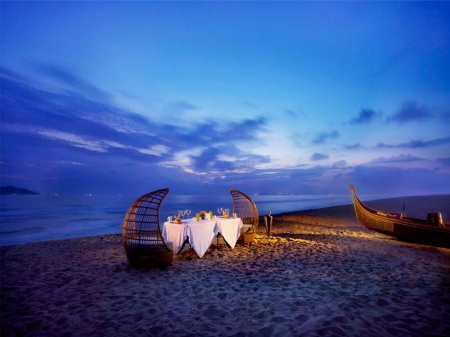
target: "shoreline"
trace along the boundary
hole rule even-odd
[[[365,204],[377,210],[388,212],[402,213],[403,201],[406,201],[406,212],[409,217],[426,220],[428,213],[441,213],[444,223],[450,223],[450,194],[442,194],[438,195],[430,195],[412,196],[387,198],[364,201]],[[347,204],[313,208],[305,210],[299,210],[283,212],[272,213],[273,216],[279,217],[286,214],[301,214],[305,212],[329,212],[336,207],[350,207],[353,213],[353,219],[355,216],[353,210],[353,203]],[[23,245],[23,244],[62,240],[66,240],[109,235],[121,234],[119,229],[118,233],[98,233],[88,236],[77,236],[61,238],[47,239],[25,242],[20,242],[0,244],[0,248],[15,245]],[[260,226],[264,226],[264,218],[267,214],[260,214],[259,217]],[[352,220],[351,216],[347,219]]]
[[[275,215],[272,236],[266,238],[262,224],[256,241],[249,245],[238,245],[233,249],[212,246],[202,259],[195,256],[190,260],[188,254],[175,255],[174,264],[164,269],[133,269],[128,265],[120,234],[29,243],[1,247],[1,335],[91,336],[296,336],[300,335],[317,336],[446,336],[450,334],[450,249],[408,243],[365,229],[357,221],[351,204]]]
[[[73,205],[69,202],[63,206],[51,203],[35,204],[29,209],[25,209],[21,212],[2,213],[0,220],[2,222],[0,236],[0,247],[31,242],[40,242],[64,239],[87,237],[109,234],[120,234],[123,217],[131,204],[120,201],[98,209],[94,209],[91,203]],[[442,212],[444,222],[450,222],[450,195],[432,195],[430,196],[416,196],[363,200],[369,206],[374,203],[374,208],[378,210],[400,213],[403,207],[403,201],[406,200],[407,216],[426,220],[428,213]],[[256,201],[260,217],[260,223],[264,225],[264,218],[271,210],[273,214],[296,213],[300,211],[323,209],[330,207],[346,206],[351,205],[350,195],[349,200],[342,204],[340,203],[329,205],[330,200],[325,201],[325,205],[321,200],[284,199],[272,201],[262,200]],[[170,214],[176,214],[168,211],[172,206],[166,203],[160,211],[161,220]],[[20,210],[22,206],[14,204],[2,206]],[[50,208],[54,211],[41,211],[45,209],[49,209],[49,206],[57,208]],[[82,209],[86,207],[87,213],[83,214]]]

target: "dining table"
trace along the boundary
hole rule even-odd
[[[233,250],[240,235],[240,232],[243,225],[241,218],[233,217],[226,218],[217,216],[211,219],[199,219],[197,222],[196,218],[183,220],[181,224],[168,221],[164,223],[162,234],[164,241],[173,243],[174,254],[180,253],[186,249],[185,244],[187,241],[201,259],[219,233],[221,234],[226,242]]]

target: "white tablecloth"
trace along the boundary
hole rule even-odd
[[[207,249],[211,245],[212,241],[218,232],[217,221],[215,220],[200,220],[202,221],[189,220],[187,225],[186,232],[187,236],[189,236],[189,242],[200,258],[202,258]]]
[[[218,230],[223,236],[225,240],[230,246],[233,250],[240,235],[240,230],[243,225],[241,218],[227,218],[229,219],[222,218],[218,218],[217,221],[218,226]]]
[[[187,234],[186,233],[186,227],[188,227],[184,224],[178,224],[167,222],[165,222],[164,225],[162,235],[165,242],[173,242],[173,248],[174,254],[178,253],[181,249],[182,245],[186,239]]]
[[[162,234],[165,241],[173,242],[174,253],[178,253],[180,250],[187,237],[189,237],[189,243],[201,259],[211,244],[215,236],[220,232],[228,244],[234,249],[237,240],[240,234],[240,229],[242,226],[242,222],[240,218],[232,218],[228,219],[218,218],[217,219],[196,221],[192,219],[183,222],[183,224],[178,224],[167,222],[164,223],[163,232]]]

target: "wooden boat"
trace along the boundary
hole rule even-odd
[[[405,208],[402,213],[391,213],[374,210],[368,207],[360,201],[356,194],[354,186],[349,186],[352,192],[353,202],[357,219],[365,227],[371,230],[398,238],[399,240],[441,247],[450,248],[450,223],[443,223],[441,213],[429,213],[426,220],[405,217]]]

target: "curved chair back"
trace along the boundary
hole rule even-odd
[[[165,243],[162,236],[159,219],[159,210],[162,202],[169,192],[169,189],[165,188],[148,193],[135,200],[128,210],[123,221],[122,228],[122,234],[123,242],[127,257],[131,265],[138,267],[141,266],[159,266],[173,263],[173,249],[169,243]]]
[[[230,192],[232,197],[233,203],[233,210],[232,212],[237,214],[237,216],[241,218],[244,225],[239,241],[243,243],[246,243],[254,240],[258,229],[259,219],[257,207],[253,201],[249,196],[242,192],[235,189],[231,189]]]

